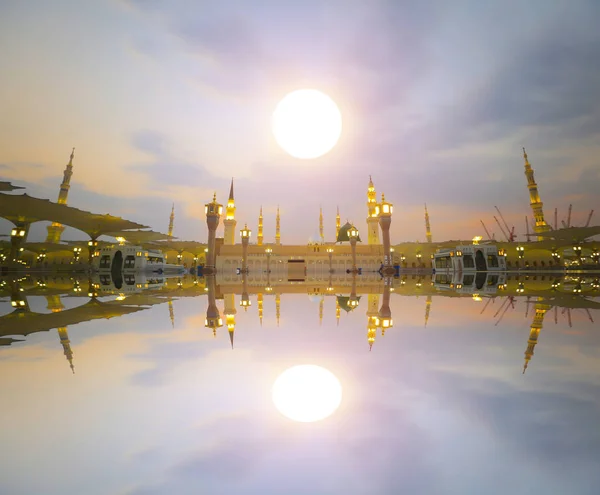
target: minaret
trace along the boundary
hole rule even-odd
[[[368,319],[367,328],[367,338],[369,345],[370,351],[375,340],[378,320],[379,312],[379,300],[380,298],[379,294],[368,294],[368,305],[366,314]]]
[[[212,329],[214,338],[216,336],[216,330],[224,325],[218,308],[216,304],[216,283],[214,275],[210,275],[206,277],[206,287],[208,290],[208,306],[206,312],[205,327]]]
[[[339,326],[339,322],[341,314],[341,308],[339,304],[338,298],[336,296],[336,325]]]
[[[545,314],[551,307],[551,306],[542,303],[543,299],[538,297],[538,301],[535,305],[535,313],[533,321],[531,325],[527,348],[525,352],[525,360],[523,370],[523,375],[525,373],[530,361],[534,354],[534,348],[537,343],[539,335],[543,326],[543,321]]]
[[[172,302],[172,300],[169,300],[168,302],[169,316],[172,324],[172,328],[174,328],[174,310]]]
[[[543,204],[540,198],[536,183],[534,177],[534,172],[528,160],[528,157],[524,147],[523,149],[523,154],[525,162],[525,174],[527,178],[530,199],[530,203],[533,213],[535,222],[534,231],[536,233],[543,233],[551,230],[551,228],[545,221],[543,211]],[[543,240],[545,237],[538,236],[538,241]]]
[[[367,332],[367,339],[369,346],[369,350],[371,351],[376,337],[377,323],[377,317],[369,317],[368,319]]]
[[[262,247],[263,243],[263,217],[262,206],[261,204],[260,210],[258,224],[257,245]]]
[[[275,242],[276,246],[281,244],[280,239],[280,213],[279,206],[277,207],[276,224],[276,231]]]
[[[231,294],[224,294],[224,314],[226,318],[226,323],[230,339],[232,350],[233,346],[235,327],[235,316],[237,312],[235,306],[235,296],[232,292]]]
[[[173,233],[174,225],[174,220],[175,216],[174,211],[174,204],[173,202],[171,213],[169,218],[168,235],[170,237],[172,237]]]
[[[226,217],[224,220],[224,245],[235,245],[235,229],[237,223],[235,219],[235,210],[233,182],[233,177],[231,183],[229,196],[226,208]]]
[[[371,177],[369,175],[369,182],[367,194],[367,202],[368,214],[367,218],[368,234],[368,245],[376,245],[380,244],[379,231],[379,226],[376,193]]]
[[[279,326],[280,318],[280,295],[278,292],[275,297],[276,309],[276,316],[277,326]]]
[[[337,241],[338,234],[339,236],[339,231],[341,226],[341,222],[339,210],[339,206],[337,207],[336,222],[336,234],[335,238]]]
[[[427,327],[428,320],[430,315],[430,311],[432,299],[432,295],[428,295],[426,300],[425,317],[425,322],[424,326]]]
[[[430,222],[429,216],[426,204],[425,205],[425,217],[426,235],[426,239],[428,243],[432,243],[432,238]]]
[[[263,295],[260,291],[258,294],[257,292],[257,303],[258,313],[260,324],[260,326],[262,326],[263,320]]]
[[[61,184],[57,203],[67,205],[68,194],[70,186],[70,182],[72,174],[74,153],[75,148],[73,147],[69,162],[66,166],[64,173],[63,180]],[[47,227],[48,234],[47,235],[46,242],[53,243],[58,243],[65,228],[64,226],[54,221],[50,226]]]
[[[322,207],[320,207],[319,226],[319,230],[320,238],[322,245],[324,242],[324,233],[323,218]]]
[[[215,273],[216,253],[216,230],[217,230],[222,212],[222,205],[216,202],[216,194],[215,192],[212,202],[205,205],[205,211],[208,230],[208,235],[206,259],[205,266],[203,270],[205,274],[211,274]]]

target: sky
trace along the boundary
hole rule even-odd
[[[77,147],[69,204],[85,210],[118,215],[166,232],[172,203],[176,208],[175,236],[188,240],[205,240],[207,232],[202,208],[216,190],[218,201],[226,202],[231,177],[235,177],[238,226],[256,230],[259,207],[263,206],[266,241],[274,238],[276,208],[280,205],[282,243],[304,243],[318,232],[319,206],[324,209],[326,238],[333,239],[336,206],[344,219],[366,229],[366,191],[369,178],[395,207],[391,230],[392,242],[425,240],[423,203],[428,204],[434,241],[483,235],[480,219],[501,238],[493,217],[497,205],[519,236],[525,234],[525,215],[531,217],[521,147],[526,146],[550,223],[557,207],[560,221],[573,203],[573,225],[582,225],[591,209],[600,210],[597,191],[600,186],[599,148],[600,122],[600,33],[597,28],[600,6],[596,1],[549,2],[545,0],[477,2],[473,0],[408,2],[343,0],[290,2],[242,0],[204,1],[181,0],[35,1],[4,0],[0,6],[0,112],[0,178],[26,187],[29,194],[54,200],[72,147]],[[313,160],[296,160],[279,148],[271,133],[271,115],[278,102],[290,91],[310,87],[327,93],[339,106],[343,120],[342,138],[332,152]],[[32,227],[31,238],[39,241],[45,233],[43,224]],[[0,229],[8,231],[11,226],[3,220]],[[65,238],[82,236],[67,230]]]
[[[477,493],[526,495],[532,493],[592,495],[597,492],[600,439],[597,427],[600,344],[596,327],[582,311],[573,311],[573,329],[561,313],[556,326],[549,311],[526,375],[520,374],[533,312],[527,314],[523,296],[496,326],[502,298],[495,299],[482,315],[482,301],[433,296],[428,324],[424,327],[425,298],[391,295],[393,326],[368,351],[364,298],[356,310],[344,314],[336,327],[334,298],[326,297],[322,326],[318,326],[319,302],[302,294],[281,296],[281,324],[276,326],[274,297],[265,296],[263,326],[258,325],[256,298],[247,312],[238,309],[234,351],[230,349],[226,329],[219,329],[216,340],[204,325],[207,297],[185,298],[173,302],[175,323],[172,329],[166,303],[124,317],[79,324],[68,328],[76,372],[72,375],[55,330],[30,335],[25,341],[0,349],[0,393],[8,399],[0,410],[3,444],[0,466],[0,491],[16,495],[34,493],[56,494],[73,493],[128,495],[211,493],[217,495],[278,493],[323,495],[386,493],[436,494]],[[323,366],[336,375],[343,387],[342,405],[332,416],[318,423],[296,423],[279,414],[271,401],[271,388],[278,375],[291,366],[308,363]],[[44,297],[29,297],[32,310],[44,311]],[[11,311],[7,301],[2,301],[0,315]],[[65,297],[65,306],[73,307],[72,298]],[[77,305],[88,299],[75,298]]]

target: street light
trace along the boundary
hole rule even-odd
[[[330,247],[326,249],[327,254],[328,252],[329,262],[329,273],[333,273],[332,262],[332,257],[334,250],[332,247]]]

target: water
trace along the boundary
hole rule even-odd
[[[0,465],[0,493],[13,494],[296,494],[425,494],[504,493],[595,494],[600,481],[599,456],[600,368],[599,295],[594,279],[523,278],[476,292],[411,277],[393,280],[389,295],[393,326],[382,333],[378,327],[370,350],[368,326],[375,302],[380,310],[384,296],[363,293],[372,284],[386,291],[384,281],[354,284],[359,307],[336,314],[336,295],[352,296],[350,278],[330,292],[317,282],[308,297],[305,286],[283,284],[263,293],[261,325],[256,284],[246,283],[248,309],[241,307],[243,286],[239,283],[232,298],[217,281],[214,294],[223,326],[214,331],[205,327],[209,300],[205,279],[147,280],[119,290],[98,280],[44,279],[6,280],[0,291],[0,342],[24,340],[0,347],[2,454]],[[274,408],[270,389],[282,371],[299,364],[315,364],[331,371],[342,384],[343,396],[339,409],[321,422],[299,423],[284,417]],[[232,350],[224,308],[234,299],[236,315]],[[21,317],[10,301],[27,300]],[[68,325],[54,329],[59,314]],[[73,322],[127,312],[121,316]],[[99,294],[90,303],[89,290]]]

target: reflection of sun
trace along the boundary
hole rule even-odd
[[[342,118],[338,107],[330,97],[316,90],[308,89],[293,91],[283,98],[276,107],[272,119],[272,128],[277,143],[287,152],[294,157],[304,159],[309,159],[321,156],[330,151],[338,141],[342,131]]]
[[[329,416],[339,407],[342,397],[342,388],[339,381],[330,371],[315,365],[301,365],[290,368],[282,373],[274,383],[272,394],[275,406],[283,415],[293,420],[301,422],[312,422],[324,419]]]

